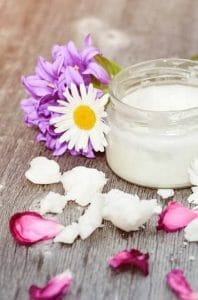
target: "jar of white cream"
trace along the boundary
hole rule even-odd
[[[188,168],[193,158],[198,157],[198,63],[190,60],[176,59],[160,59],[149,61],[128,67],[115,76],[110,85],[110,91],[111,101],[108,107],[108,120],[111,130],[108,136],[108,146],[106,150],[106,155],[107,161],[112,170],[118,175],[128,181],[139,185],[158,188],[176,188],[189,186]]]

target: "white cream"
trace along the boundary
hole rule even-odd
[[[111,130],[108,136],[108,146],[106,151],[107,161],[114,172],[126,180],[140,185],[159,188],[174,188],[183,187],[191,185],[189,180],[188,169],[193,158],[198,157],[198,140],[197,111],[191,125],[191,117],[185,111],[178,115],[179,111],[188,109],[198,107],[198,88],[193,86],[174,84],[165,85],[156,85],[145,87],[141,87],[119,100],[131,106],[130,107],[123,105],[121,109],[117,103],[114,107],[109,106],[109,121]],[[131,113],[132,107],[142,110],[133,110]],[[169,117],[173,124],[169,125]],[[150,122],[145,125],[140,122]],[[198,180],[194,182],[193,183],[198,185]],[[175,110],[176,113],[170,112]],[[181,118],[185,119],[181,122]],[[171,126],[174,126],[173,130]]]
[[[177,84],[171,85],[156,85],[150,86],[135,90],[130,94],[125,96],[122,100],[122,102],[139,109],[154,111],[175,111],[187,109],[192,108],[198,106],[198,88],[193,86],[181,85]]]

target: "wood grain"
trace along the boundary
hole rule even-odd
[[[30,285],[34,283],[42,285],[49,278],[67,268],[71,269],[75,275],[75,282],[67,299],[96,300],[169,300],[174,298],[167,288],[164,279],[166,273],[173,267],[182,267],[193,285],[198,291],[197,279],[198,275],[198,244],[191,244],[185,247],[183,233],[168,234],[161,232],[156,234],[155,225],[156,220],[150,221],[145,230],[133,233],[126,234],[116,229],[106,221],[105,227],[96,231],[91,237],[84,241],[79,239],[71,246],[48,243],[36,245],[28,248],[16,245],[12,239],[8,230],[8,219],[14,212],[28,209],[36,199],[49,190],[62,192],[62,187],[57,185],[47,186],[36,186],[27,181],[24,176],[29,162],[34,156],[41,155],[52,157],[50,152],[41,144],[35,144],[35,132],[25,127],[22,122],[22,115],[19,109],[19,102],[25,96],[20,83],[20,75],[25,74],[32,74],[38,55],[49,57],[51,48],[54,43],[63,43],[72,38],[79,45],[85,34],[91,31],[97,44],[103,49],[104,53],[124,65],[147,59],[163,57],[177,56],[187,58],[198,51],[198,0],[192,0],[94,0],[80,0],[76,1],[68,0],[16,0],[0,0],[0,7],[1,14],[0,23],[0,166],[0,201],[1,215],[0,238],[0,300],[23,300],[28,299],[27,291]],[[106,261],[109,256],[123,248],[137,247],[143,251],[149,251],[151,256],[150,263],[150,275],[145,279],[139,272],[113,273],[107,266]],[[58,159],[62,170],[67,170],[78,165],[83,165],[97,168],[104,171],[110,179],[106,189],[119,188],[127,192],[136,193],[141,197],[148,199],[156,196],[156,190],[143,189],[125,182],[112,173],[106,163],[105,158],[102,154],[94,160],[65,156]],[[74,206],[70,205],[59,219],[63,224],[68,224],[82,213]],[[176,198],[185,201],[190,192],[189,188],[184,190],[176,191]],[[195,261],[189,261],[190,254],[196,257]]]

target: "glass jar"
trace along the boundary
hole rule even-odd
[[[108,107],[108,120],[111,130],[107,137],[108,141],[108,146],[106,150],[106,158],[109,165],[116,174],[127,181],[143,186],[158,188],[177,188],[186,187],[190,185],[188,173],[188,169],[193,158],[198,157],[198,63],[192,60],[174,59],[159,59],[157,60],[149,61],[131,66],[123,70],[115,76],[110,85],[110,91],[111,101]],[[197,94],[197,102],[195,106],[183,109],[182,106],[176,109],[166,110],[156,110],[133,107],[133,105],[124,103],[122,99],[128,95],[132,98],[134,92],[146,87],[164,85],[168,88],[174,84],[185,87],[188,96],[188,87],[194,87]]]

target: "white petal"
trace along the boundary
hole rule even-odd
[[[48,109],[50,111],[60,113],[66,113],[67,112],[67,108],[66,107],[54,106],[49,106]]]
[[[74,100],[72,96],[69,91],[68,86],[63,94],[66,98],[68,102],[72,102]]]
[[[59,142],[64,142],[66,141],[67,143],[76,132],[76,128],[74,127],[72,127],[69,129],[62,135],[61,136],[59,140],[61,141]]]
[[[71,125],[73,125],[71,120],[66,120],[68,121],[63,121],[60,123],[56,123],[55,125],[56,129],[54,131],[57,133],[65,132],[66,131],[70,128],[73,126]]]
[[[81,98],[82,100],[87,98],[86,88],[84,84],[80,84],[80,88]]]
[[[70,150],[74,148],[78,140],[80,135],[80,131],[76,130],[76,132],[72,135],[68,144],[68,149]]]
[[[66,106],[68,106],[68,102],[61,100],[56,101],[61,105],[64,106],[68,107]]]
[[[71,86],[71,92],[74,100],[75,99],[79,101],[81,101],[81,97],[80,96],[76,85],[72,83]]]
[[[92,84],[91,83],[88,87],[87,97],[87,101],[88,103],[92,103],[92,105],[95,101],[97,93],[98,92],[94,89]]]
[[[58,117],[52,117],[54,118],[50,119],[50,124],[53,124],[61,122],[65,120],[66,118],[66,116],[64,115],[62,115]]]
[[[94,127],[90,133],[90,139],[93,147],[95,151],[99,151],[103,152],[104,150],[104,148],[101,140],[101,136],[99,132],[98,132]]]
[[[50,184],[59,182],[61,177],[60,168],[57,162],[53,160],[50,160],[45,157],[39,156],[41,157],[35,157],[30,163],[30,168],[26,171],[25,175],[27,179],[36,184]]]
[[[81,131],[80,135],[77,142],[76,143],[76,150],[82,150],[86,151],[88,147],[89,135],[86,131]]]
[[[45,197],[40,200],[40,213],[42,214],[49,213],[53,213],[58,214],[62,213],[63,210],[67,202],[66,196],[61,195],[58,193],[53,192],[49,192]]]
[[[109,94],[107,93],[105,94],[100,98],[99,99],[97,102],[98,105],[103,107],[108,103],[109,99]]]
[[[106,134],[108,134],[110,130],[110,127],[106,124],[104,122],[100,122],[99,126],[100,126],[101,131],[102,131]]]
[[[59,242],[69,244],[73,243],[75,239],[76,239],[79,234],[78,228],[78,224],[76,223],[72,223],[72,224],[67,226],[55,237],[54,242]]]

